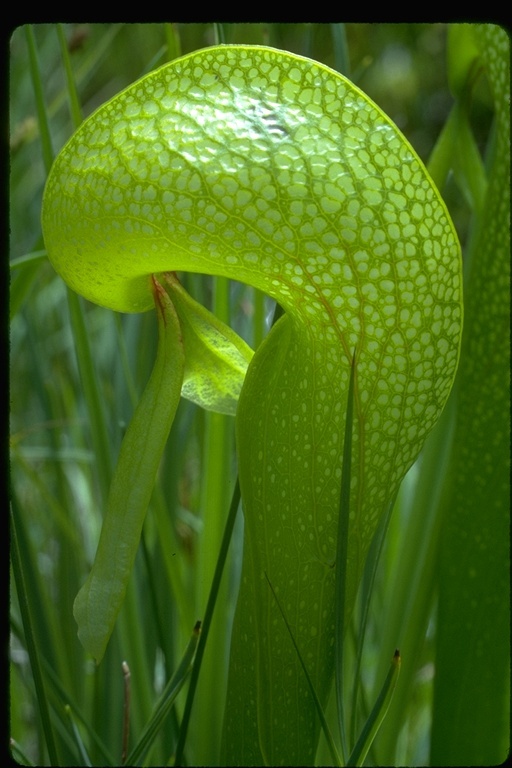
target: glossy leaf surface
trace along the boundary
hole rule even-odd
[[[116,97],[87,120],[59,155],[50,175],[44,199],[43,225],[47,249],[53,264],[71,286],[91,300],[121,312],[150,309],[149,274],[177,270],[217,274],[244,281],[276,299],[287,311],[252,358],[240,397],[237,420],[240,477],[245,519],[244,567],[233,634],[223,759],[232,764],[301,764],[313,761],[319,729],[301,665],[267,587],[265,571],[275,588],[322,703],[328,695],[334,664],[334,574],[343,434],[350,366],[355,349],[354,455],[346,562],[345,615],[349,618],[369,545],[378,521],[443,408],[456,372],[462,322],[461,269],[459,244],[447,211],[418,157],[393,123],[352,83],[323,65],[280,51],[258,47],[225,46],[197,52],[152,73]]]
[[[184,350],[184,374],[182,390],[182,396],[208,410],[235,416],[238,401],[248,365],[252,359],[253,351],[237,334],[202,306],[192,299],[172,273],[166,273],[165,284],[179,318]]]

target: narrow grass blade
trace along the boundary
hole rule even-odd
[[[79,126],[83,119],[82,109],[78,95],[73,70],[71,63],[68,46],[62,24],[57,24],[57,30],[62,58],[66,75],[66,79],[67,91],[72,119],[75,129]]]
[[[91,437],[103,502],[107,499],[112,473],[112,455],[105,413],[104,400],[101,393],[98,377],[91,350],[88,328],[86,322],[82,298],[68,288],[67,294],[71,325],[81,383],[87,408]]]
[[[16,258],[12,259],[9,264],[10,271],[15,269],[29,265],[34,265],[39,266],[41,262],[47,258],[47,254],[45,249],[40,249]]]
[[[167,52],[166,57],[169,62],[181,55],[181,43],[180,36],[175,24],[169,23],[163,23],[167,48]]]
[[[335,683],[339,730],[342,748],[343,760],[348,750],[346,738],[343,699],[343,646],[345,631],[345,593],[349,524],[352,445],[353,411],[355,364],[355,351],[351,367],[347,403],[343,454],[342,465],[342,476],[340,496],[336,564],[335,587]]]
[[[370,605],[374,589],[375,579],[390,519],[396,500],[396,494],[389,505],[387,512],[380,521],[367,557],[363,579],[362,590],[362,606],[357,641],[357,649],[351,705],[350,734],[350,744],[355,742],[357,708],[358,695],[361,685],[361,663]]]
[[[203,526],[198,541],[196,578],[197,586],[195,593],[197,615],[201,615],[208,601],[209,593],[224,532],[226,512],[230,505],[233,481],[227,468],[232,466],[234,442],[234,420],[222,414],[209,411],[202,413],[201,491],[199,499]],[[226,650],[226,631],[231,619],[230,585],[228,579],[224,579],[220,587],[215,614],[209,633],[208,646],[203,660],[189,739],[194,743],[193,760],[199,764],[219,759],[223,709],[226,685],[228,657]],[[212,374],[221,361],[213,358],[212,354],[235,352],[234,363],[239,354],[231,339],[231,283],[225,278],[215,278],[203,283],[203,291],[207,286],[211,292],[211,322],[206,314],[201,318],[198,310],[195,317],[189,316],[203,336],[195,351],[199,365],[211,367]],[[216,386],[218,393],[238,377],[240,389],[246,372],[242,368],[233,380],[232,367],[222,362],[220,387]],[[223,334],[217,337],[224,349],[215,349],[216,325]],[[238,396],[232,398],[235,413]],[[187,357],[187,339],[184,332],[185,353]],[[187,375],[186,367],[184,386]]]
[[[187,735],[191,712],[206,642],[219,590],[225,563],[240,501],[240,487],[237,479],[230,507],[210,592],[192,671],[191,678],[176,751],[175,766],[181,765],[183,760],[183,752]]]
[[[81,736],[73,717],[71,708],[68,704],[65,708],[65,712],[69,719],[74,739],[79,753],[81,764],[84,766],[90,767],[92,764]]]
[[[85,390],[88,412],[91,425],[91,432],[104,501],[106,498],[112,473],[112,469],[110,445],[103,403],[100,393],[97,374],[93,363],[82,300],[73,291],[68,291],[68,301],[72,328],[81,380]],[[66,76],[67,92],[72,120],[75,130],[79,126],[83,118],[81,106],[79,102],[68,50],[62,26],[58,25],[59,40]]]
[[[10,742],[10,749],[12,757],[16,760],[18,764],[25,766],[34,766],[34,763],[28,758],[15,740],[11,739]]]
[[[395,689],[399,674],[401,662],[400,652],[396,650],[393,657],[390,668],[378,697],[367,721],[355,746],[347,762],[347,766],[361,766],[364,762],[369,749],[386,715]]]
[[[350,76],[350,65],[349,52],[346,34],[345,24],[341,23],[331,23],[330,26],[333,43],[334,61],[335,69],[342,74],[348,77]]]
[[[215,44],[226,44],[226,39],[224,27],[223,23],[214,23]]]
[[[128,755],[125,764],[132,766],[139,766],[143,760],[171,709],[177,696],[186,680],[191,668],[200,635],[201,622],[198,621],[194,627],[191,637],[181,660],[173,676],[167,684],[154,708],[152,716],[145,727],[136,745]]]
[[[411,734],[409,715],[414,712],[420,691],[424,690],[420,669],[424,668],[426,658],[430,659],[426,642],[427,632],[436,590],[439,542],[443,515],[439,503],[452,443],[454,398],[452,398],[427,441],[419,463],[402,489],[399,506],[392,516],[384,548],[382,571],[390,574],[380,588],[378,622],[381,648],[389,648],[399,644],[402,655],[409,660],[401,672],[400,685],[396,691],[385,723],[371,750],[373,764],[378,765],[391,765],[417,762],[417,755],[403,749],[399,736],[405,724]],[[381,659],[377,665],[376,680],[383,679],[387,669],[386,659]]]
[[[51,704],[55,710],[69,707],[72,713],[74,720],[78,720],[87,734],[99,757],[99,763],[106,765],[114,765],[115,760],[106,745],[102,741],[98,734],[77,704],[75,700],[70,697],[69,693],[64,687],[58,675],[48,662],[44,656],[41,656],[41,665],[48,683],[48,693],[51,700]]]
[[[11,524],[11,552],[12,564],[20,608],[26,644],[32,671],[38,704],[39,713],[42,721],[44,734],[51,765],[58,765],[58,758],[50,716],[49,707],[40,664],[37,641],[33,633],[33,628],[30,611],[18,541],[16,519],[14,511],[11,506],[10,510]]]
[[[46,251],[38,250],[32,254],[28,254],[10,262],[11,271],[10,278],[9,303],[9,318],[11,322],[20,311],[25,300],[33,286],[36,278],[39,273],[41,265],[46,258]]]
[[[456,180],[470,207],[478,213],[482,209],[487,188],[487,181],[485,171],[476,142],[470,128],[464,106],[457,103],[453,108],[432,151],[428,166],[429,173],[440,189],[442,189],[450,171],[454,172]]]
[[[81,379],[85,389],[93,443],[96,456],[100,482],[104,498],[106,497],[111,475],[111,453],[102,400],[99,394],[99,388],[93,363],[81,300],[74,292],[68,291],[69,310]],[[44,97],[41,73],[38,65],[37,52],[33,29],[27,25],[26,30],[26,37],[29,50],[31,74],[37,107],[43,157],[46,170],[50,171],[54,156],[49,126],[48,114]],[[81,114],[77,99],[75,87],[66,51],[64,64],[67,72],[67,83],[71,107],[76,128]]]
[[[44,163],[47,174],[50,170],[54,156],[45,101],[43,91],[42,79],[37,54],[36,44],[33,29],[31,25],[27,25],[25,28],[26,39],[29,52],[30,69],[32,82],[34,90],[38,119]]]
[[[343,765],[331,732],[326,719],[325,714],[301,653],[278,597],[267,574],[265,573],[266,578],[287,629],[303,670],[312,696],[314,700],[317,711],[326,740],[334,765],[339,766]]]

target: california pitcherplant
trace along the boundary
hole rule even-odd
[[[87,652],[101,662],[124,603],[158,469],[181,395],[211,411],[236,416],[236,445],[244,521],[243,564],[231,640],[221,759],[225,764],[314,764],[322,720],[335,681],[343,762],[364,760],[396,681],[397,661],[362,733],[345,734],[343,652],[362,578],[373,578],[371,549],[380,539],[399,487],[444,408],[457,371],[462,329],[462,263],[457,235],[441,196],[414,150],[390,119],[351,81],[316,61],[265,46],[231,45],[201,49],[153,71],[106,103],[84,121],[55,159],[47,180],[42,213],[44,244],[52,265],[74,291],[101,306],[129,314],[157,308],[159,339],[153,372],[123,437],[94,564],[73,605],[79,636]],[[190,297],[183,287],[183,273],[211,274],[244,282],[275,300],[285,312],[254,352],[231,328]],[[190,712],[188,705],[177,756],[180,761]],[[444,168],[441,142],[432,174]]]

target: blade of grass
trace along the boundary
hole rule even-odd
[[[126,760],[126,764],[132,766],[140,765],[162,726],[187,678],[193,662],[200,634],[201,622],[197,621],[194,627],[191,637],[180,662],[173,676],[168,682],[154,707],[152,715],[141,734],[137,743],[130,752]]]
[[[219,590],[225,563],[240,501],[240,487],[237,479],[225,527],[220,550],[211,587],[195,658],[192,670],[190,683],[183,716],[178,743],[176,749],[175,766],[182,765],[185,745],[196,688],[207,638]]]
[[[102,500],[101,507],[105,509],[111,481],[113,468],[112,449],[99,377],[93,360],[83,300],[68,288],[67,294],[70,317],[81,383],[85,399]],[[141,628],[140,609],[137,603],[136,591],[132,585],[127,591],[124,608],[119,618],[118,637],[123,656],[127,656],[134,666],[134,693],[139,704],[134,717],[135,721],[150,710],[151,694],[151,675],[148,667],[149,659],[144,651],[145,646]],[[58,26],[57,30],[59,35],[61,54],[66,74],[66,87],[73,127],[77,128],[82,120],[82,111],[78,96],[68,48],[62,27]],[[97,677],[99,707],[94,708],[94,716],[98,718],[98,726],[105,719],[103,702],[107,700],[100,691],[109,683],[107,677],[100,673]]]
[[[66,86],[72,121],[73,125],[77,128],[83,120],[83,114],[81,105],[79,100],[73,71],[69,54],[69,50],[62,24],[58,24],[57,29],[62,59],[64,66],[66,77]]]
[[[202,478],[200,500],[203,526],[199,540],[197,574],[196,611],[200,616],[208,599],[208,594],[223,536],[225,511],[229,506],[230,500],[231,478],[225,474],[231,465],[234,440],[234,419],[218,413],[204,411],[202,415],[204,426],[202,453]],[[228,584],[226,579],[220,587],[215,617],[209,632],[208,648],[204,656],[196,701],[194,723],[201,723],[201,730],[194,732],[195,742],[194,760],[201,764],[210,759],[218,760],[227,675],[226,632],[230,611],[227,588]],[[229,325],[231,317],[229,294],[230,282],[224,278],[218,278],[213,281],[212,294],[212,311],[220,320]]]
[[[88,330],[83,309],[83,299],[67,288],[68,305],[81,384],[87,408],[88,418],[93,449],[103,503],[103,508],[107,497],[112,473],[112,454],[105,414],[104,403],[100,390],[98,378],[93,361]]]
[[[75,82],[83,89],[88,87],[106,59],[111,55],[111,51],[116,47],[117,39],[122,32],[123,24],[110,24],[102,26],[100,34],[94,36],[94,44],[85,48],[82,56],[80,56],[80,61],[77,65],[74,76]],[[59,90],[55,96],[50,102],[47,107],[47,113],[50,118],[57,114],[66,100],[69,100],[69,95],[66,87]]]
[[[29,534],[31,523],[26,521],[16,488],[14,486],[11,492],[11,501],[15,518],[18,549],[23,567],[24,586],[30,607],[30,616],[32,624],[32,634],[40,639],[39,654],[45,653],[50,663],[59,674],[63,680],[70,681],[70,677],[63,651],[61,627],[54,608],[54,602],[50,596],[47,585],[41,577],[40,569],[38,565],[38,552]]]
[[[92,358],[82,301],[76,294],[68,289],[68,303],[80,377],[85,393],[91,427],[91,435],[94,447],[103,499],[107,497],[112,471],[111,451],[102,398],[101,399],[99,384]],[[78,97],[67,45],[61,24],[57,26],[62,58],[66,75],[67,91],[72,121],[74,128],[78,128],[83,118],[82,112]]]
[[[131,686],[130,684],[131,676],[129,666],[124,660],[122,663],[122,667],[124,682],[124,696],[123,719],[123,732],[122,741],[121,762],[125,764],[128,750],[130,723]]]
[[[48,174],[54,159],[54,155],[45,101],[43,91],[41,72],[38,59],[35,39],[33,29],[31,25],[25,25],[25,33],[29,54],[30,69],[35,98],[44,164]]]
[[[76,744],[82,765],[89,767],[92,766],[91,761],[84,743],[73,717],[71,708],[68,704],[65,708],[65,712],[69,720],[74,739]]]
[[[34,763],[28,758],[15,740],[11,738],[10,743],[10,748],[12,757],[16,760],[19,765],[34,767]]]
[[[358,631],[356,657],[356,661],[354,669],[354,681],[352,693],[351,708],[350,739],[351,745],[355,742],[357,707],[358,694],[361,686],[361,672],[362,657],[369,612],[377,571],[390,519],[396,500],[396,496],[390,503],[387,511],[380,521],[367,557],[362,585],[362,608]]]
[[[389,714],[372,748],[372,761],[379,765],[387,765],[412,759],[409,755],[398,754],[399,735],[413,709],[418,690],[418,671],[424,660],[425,641],[435,595],[437,557],[442,518],[439,501],[452,441],[454,399],[452,395],[439,421],[427,439],[421,458],[411,477],[411,492],[406,497],[402,494],[399,514],[391,519],[388,537],[381,565],[389,570],[388,585],[381,599],[380,619],[382,648],[391,647],[393,643],[397,643],[408,662],[402,671],[400,685],[393,698]],[[385,673],[385,659],[377,667],[377,680]]]
[[[443,188],[450,171],[454,172],[458,186],[465,196],[468,203],[477,213],[482,210],[487,187],[487,181],[484,166],[475,140],[470,128],[465,111],[464,105],[456,102],[445,124],[430,156],[428,166],[429,173],[439,189]]]
[[[335,766],[341,766],[343,765],[331,732],[326,719],[325,714],[301,653],[278,597],[266,572],[265,576],[287,629],[291,640],[298,657],[309,687],[312,697],[314,701],[321,724],[332,759]]]
[[[252,343],[253,349],[257,349],[264,337],[265,333],[265,295],[256,289],[252,289],[253,299],[252,301],[253,309],[252,327],[253,333]]]
[[[68,290],[68,300],[81,381],[84,388],[91,426],[91,432],[104,502],[107,497],[112,471],[111,450],[102,398],[97,374],[93,362],[81,299],[72,292]],[[148,659],[144,651],[144,644],[141,631],[140,612],[136,602],[136,595],[134,589],[128,589],[125,608],[120,617],[120,638],[124,653],[129,656],[138,667],[135,682],[140,709],[143,713],[150,705],[150,675],[147,668]],[[77,128],[82,120],[82,112],[77,93],[67,45],[62,27],[59,24],[58,29],[62,57],[66,74],[67,89],[73,125]]]
[[[19,312],[27,296],[32,288],[39,273],[42,263],[46,258],[46,251],[36,251],[35,254],[44,254],[41,256],[32,258],[32,254],[22,257],[18,260],[11,262],[11,275],[9,297],[9,320],[12,321]]]
[[[334,58],[334,68],[343,75],[350,77],[350,63],[348,46],[346,34],[345,23],[331,23],[330,25],[333,42]]]
[[[167,60],[171,61],[181,55],[181,41],[180,36],[175,24],[169,23],[163,23],[167,48]]]
[[[49,694],[52,698],[53,709],[69,707],[75,719],[78,719],[96,748],[101,763],[107,765],[114,765],[115,761],[109,750],[99,737],[97,733],[92,727],[75,700],[71,697],[69,693],[63,686],[59,677],[48,662],[46,658],[42,655],[41,659],[42,667],[49,683]]]
[[[343,762],[348,751],[346,736],[343,700],[343,646],[346,626],[345,617],[345,592],[347,561],[350,503],[350,492],[352,448],[353,412],[355,365],[355,350],[351,366],[347,403],[344,442],[342,465],[342,476],[340,494],[338,530],[337,541],[335,587],[335,684],[339,731],[340,735]]]
[[[399,674],[401,662],[400,652],[396,650],[393,657],[390,668],[378,697],[368,719],[354,748],[347,762],[347,766],[362,766],[373,741],[387,713],[395,689]]]
[[[59,760],[50,715],[48,702],[39,659],[38,644],[33,632],[33,626],[24,576],[21,556],[18,541],[16,516],[17,512],[12,506],[15,502],[14,497],[10,509],[11,531],[11,554],[13,570],[24,631],[25,641],[31,665],[39,711],[42,722],[44,735],[51,765],[59,765]]]
[[[38,265],[47,258],[47,254],[45,249],[41,249],[17,258],[11,260],[9,265],[11,270],[15,270],[21,267],[29,265]]]
[[[105,500],[108,490],[111,473],[111,454],[101,398],[92,359],[81,301],[76,294],[68,290],[68,297],[70,316],[81,378],[84,385],[90,420],[92,427],[92,437],[96,458],[101,488]],[[39,67],[35,40],[32,27],[28,24],[25,29],[30,59],[31,74],[36,102],[44,164],[48,174],[51,167],[54,155],[49,127],[48,115],[43,90],[41,72]],[[68,88],[71,106],[76,102],[76,93],[69,64],[66,68],[68,57],[65,45],[65,67],[68,75]],[[82,113],[74,111],[74,117],[77,121]]]
[[[223,23],[214,23],[214,31],[215,45],[224,44],[226,43],[226,39],[224,27]]]

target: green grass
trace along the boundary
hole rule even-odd
[[[241,569],[243,517],[230,508],[237,476],[233,417],[208,413],[182,399],[165,451],[126,599],[103,662],[96,669],[77,638],[71,606],[92,564],[110,480],[124,433],[152,369],[158,332],[153,314],[118,315],[82,300],[66,288],[45,257],[40,221],[42,192],[50,164],[81,118],[154,67],[175,56],[219,41],[273,45],[340,67],[394,119],[427,164],[445,199],[463,244],[465,271],[465,333],[456,388],[440,421],[402,485],[392,515],[371,548],[355,614],[344,642],[341,682],[348,751],[353,749],[386,677],[396,646],[403,660],[393,702],[364,764],[493,764],[504,760],[509,744],[508,701],[509,660],[508,483],[509,422],[509,188],[507,87],[492,55],[492,37],[482,58],[462,28],[451,28],[451,64],[446,64],[447,29],[441,25],[141,25],[41,26],[17,29],[11,41],[11,362],[11,721],[12,755],[23,765],[120,765],[123,739],[123,660],[131,669],[130,751],[137,747],[167,682],[189,665],[180,665],[198,619],[211,621],[206,644],[200,641],[201,668],[193,672],[194,702],[185,684],[141,764],[171,765],[177,746],[187,764],[218,764],[229,658],[229,640]],[[274,304],[249,286],[191,273],[185,277],[187,290],[256,348],[268,331]],[[228,519],[235,524],[221,583],[214,578]],[[326,714],[332,732],[338,733],[334,694]],[[316,763],[331,763],[327,745],[321,740]],[[207,607],[213,581],[217,600],[212,617]],[[492,78],[480,71],[483,60]]]

